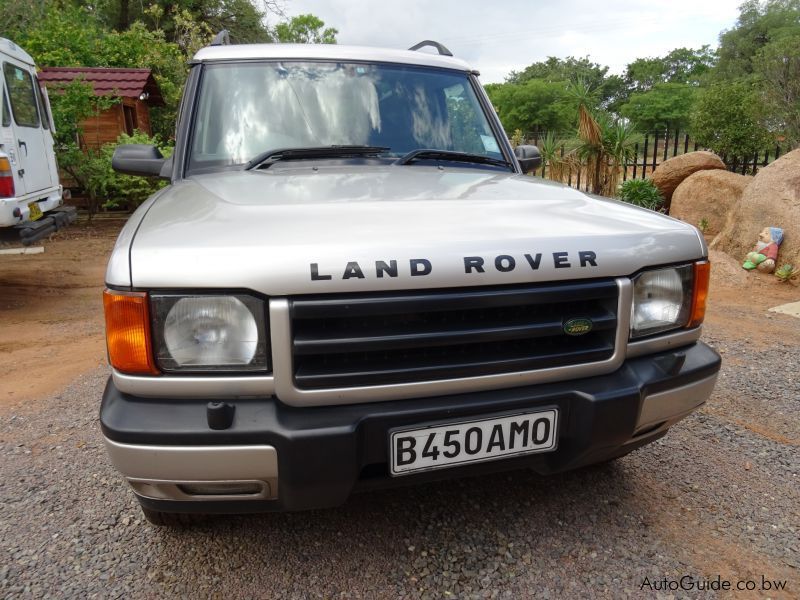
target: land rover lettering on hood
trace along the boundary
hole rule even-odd
[[[178,120],[175,153],[167,160],[152,146],[119,146],[112,163],[122,173],[166,178],[170,183],[139,207],[121,233],[108,264],[104,301],[110,376],[99,413],[110,460],[128,481],[148,520],[159,525],[183,524],[200,514],[309,509],[342,505],[354,491],[524,467],[545,475],[614,459],[656,440],[710,397],[721,358],[700,340],[709,280],[707,249],[697,229],[663,215],[530,176],[541,161],[534,146],[512,148],[472,68],[434,41],[405,50],[309,45],[227,45],[223,37],[197,53],[192,63]]]

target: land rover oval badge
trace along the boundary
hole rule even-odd
[[[587,318],[572,318],[564,322],[563,327],[564,333],[571,336],[578,336],[586,334],[592,330],[593,324],[591,320]]]

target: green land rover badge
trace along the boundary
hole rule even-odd
[[[565,321],[563,325],[563,330],[567,335],[574,336],[578,336],[586,334],[592,330],[593,324],[591,320],[587,318],[572,318]]]

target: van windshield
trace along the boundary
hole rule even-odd
[[[188,166],[191,172],[244,164],[257,155],[270,150],[331,146],[377,146],[389,148],[385,157],[398,157],[418,148],[463,152],[502,159],[501,149],[465,72],[399,65],[332,62],[280,62],[206,65],[202,74],[198,109],[195,118]]]

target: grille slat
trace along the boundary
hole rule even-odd
[[[295,335],[293,342],[293,348],[296,355],[343,353],[418,347],[422,345],[437,346],[464,343],[491,342],[518,339],[555,336],[562,334],[563,320],[549,319],[545,321],[509,323],[505,325],[496,324],[471,328],[463,325],[444,330],[427,326],[423,327],[408,325],[406,333],[401,333],[398,327],[385,327],[369,336],[359,336],[345,335],[341,332],[321,332],[317,335],[306,333]],[[594,330],[614,329],[616,325],[616,316],[609,311],[596,311],[591,315],[582,315],[591,318]]]
[[[578,283],[533,285],[385,294],[344,295],[295,298],[290,301],[293,335],[292,346],[295,382],[299,388],[352,387],[444,379],[539,369],[606,360],[613,354],[617,322],[617,286],[613,280]],[[592,319],[592,332],[581,336],[567,336],[563,330],[564,321],[576,317]]]
[[[291,304],[291,315],[293,319],[331,318],[337,319],[347,316],[360,316],[402,314],[418,312],[448,311],[495,307],[545,304],[564,301],[566,295],[574,301],[616,297],[617,289],[613,281],[594,281],[581,284],[559,284],[534,286],[489,288],[471,288],[469,292],[463,290],[457,291],[415,292],[404,294],[389,294],[352,296],[312,297],[294,300]]]
[[[341,366],[334,364],[326,367],[315,365],[297,370],[296,378],[304,383],[304,387],[350,387],[354,385],[374,385],[421,380],[444,379],[492,374],[501,372],[533,370],[550,366],[552,361],[559,358],[569,358],[581,362],[589,362],[606,358],[613,348],[610,344],[599,348],[539,357],[528,356],[524,357],[504,356],[490,360],[476,360],[460,362],[453,361],[451,356],[444,364],[437,364],[431,359],[424,361],[397,361],[403,367],[371,367],[363,362],[359,371],[345,371]]]

